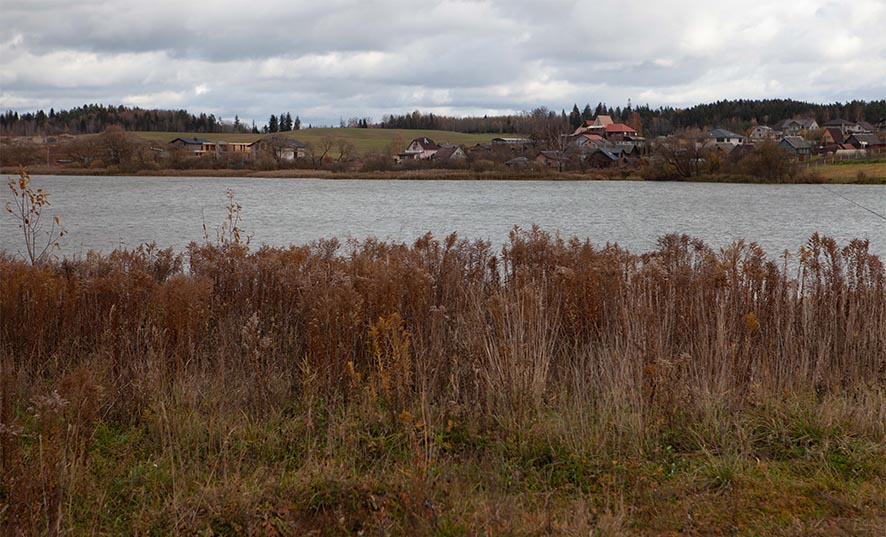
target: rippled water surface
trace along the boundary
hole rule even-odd
[[[756,240],[773,256],[786,249],[794,251],[817,231],[844,242],[855,237],[870,239],[872,252],[886,258],[886,221],[844,198],[882,214],[886,213],[886,187],[874,185],[764,185],[685,183],[510,181],[369,181],[345,180],[147,177],[63,177],[33,176],[33,186],[48,190],[54,213],[60,216],[67,230],[62,251],[66,255],[83,253],[90,248],[107,252],[121,245],[131,247],[150,241],[182,250],[190,241],[203,241],[203,222],[211,232],[225,218],[225,190],[231,188],[243,209],[243,227],[253,234],[252,244],[284,245],[305,243],[320,238],[376,238],[410,242],[428,230],[439,236],[455,231],[461,236],[503,243],[514,225],[528,227],[535,223],[547,230],[590,238],[595,245],[614,241],[637,252],[654,248],[657,237],[670,232],[687,233],[718,248],[738,239]],[[19,231],[7,214],[0,223],[0,249],[21,251]]]

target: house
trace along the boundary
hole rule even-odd
[[[263,152],[271,152],[276,159],[289,161],[304,158],[306,154],[306,144],[300,141],[281,135],[272,135],[253,142],[249,146],[254,153]]]
[[[561,169],[568,161],[568,157],[558,151],[540,151],[535,158],[535,162],[540,164],[545,167],[554,167]]]
[[[827,122],[822,126],[826,129],[831,128],[837,128],[845,135],[852,132],[856,132],[858,128],[856,124],[852,122],[842,119],[838,118]]]
[[[524,146],[532,145],[533,141],[527,138],[505,137],[499,137],[497,138],[493,138],[490,142],[494,145]]]
[[[487,143],[478,143],[473,146],[467,149],[467,154],[475,158],[486,156],[490,155],[493,151],[492,145]]]
[[[777,144],[782,148],[791,156],[796,158],[801,161],[807,160],[811,154],[812,143],[799,136],[786,136]]]
[[[629,137],[634,137],[638,136],[637,131],[627,125],[619,123],[612,123],[605,126],[605,136],[607,140],[618,141],[622,141]]]
[[[573,144],[578,147],[583,148],[592,148],[603,147],[607,145],[606,141],[600,134],[584,134],[575,138]]]
[[[769,139],[776,139],[776,131],[772,128],[768,126],[764,125],[757,125],[748,131],[748,137],[751,141],[756,142]]]
[[[828,150],[833,149],[833,147],[843,143],[845,139],[843,132],[838,128],[830,127],[825,129],[819,142],[820,146]]]
[[[756,148],[754,144],[746,143],[734,147],[728,154],[729,160],[733,162],[737,162],[741,160],[754,152]]]
[[[725,143],[738,145],[744,142],[744,136],[735,133],[724,129],[717,128],[710,131],[705,137],[708,141],[712,141],[716,143]]]
[[[507,161],[504,163],[507,167],[512,168],[517,168],[526,167],[531,163],[527,157],[517,157]]]
[[[168,143],[173,149],[177,149],[192,153],[196,156],[201,156],[206,153],[215,151],[215,144],[207,139],[194,137],[188,138],[178,137]]]
[[[430,138],[424,137],[413,139],[404,152],[399,155],[400,160],[423,160],[431,158],[442,147],[434,143]]]
[[[228,142],[220,141],[216,143],[216,154],[220,156],[225,155],[232,155],[241,157],[245,160],[250,159],[253,155],[254,151],[252,143],[244,142]]]
[[[856,132],[864,133],[869,134],[877,132],[877,127],[863,120],[859,120],[856,124],[857,128]]]
[[[467,159],[467,155],[464,150],[460,145],[443,145],[431,158],[436,161],[463,161]]]
[[[851,145],[854,149],[880,149],[886,147],[886,142],[882,141],[876,134],[866,133],[856,133],[848,137],[843,143]]]
[[[606,115],[600,115],[592,120],[586,120],[586,125],[584,132],[592,134],[597,134],[603,136],[606,134],[606,127],[614,123],[610,116]]]
[[[788,119],[780,121],[774,126],[774,130],[782,133],[782,136],[795,136],[804,131],[815,130],[820,127],[815,119],[807,118],[800,118],[798,119]]]
[[[882,117],[876,122],[875,126],[876,132],[881,133],[882,133],[886,132],[886,117]]]
[[[610,116],[606,115],[599,115],[593,120],[587,120],[587,127],[605,127],[614,123]]]
[[[590,166],[596,168],[604,168],[617,167],[627,164],[627,159],[622,150],[618,148],[601,148],[596,150],[587,157],[587,161]]]
[[[733,152],[733,150],[740,146],[733,143],[723,142],[715,142],[711,147],[710,145],[710,150],[727,155]]]

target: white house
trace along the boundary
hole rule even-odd
[[[714,129],[707,134],[706,137],[709,141],[717,143],[727,143],[737,145],[739,145],[745,141],[745,137],[739,134],[723,129]]]

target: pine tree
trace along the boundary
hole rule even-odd
[[[594,114],[589,104],[586,104],[581,114],[581,118],[583,122],[585,122],[594,118]]]
[[[301,128],[301,121],[298,115],[297,115],[294,121],[293,125],[293,129],[296,130],[300,130]]]
[[[278,118],[274,115],[272,114],[269,119],[269,122],[267,128],[269,133],[270,132],[279,132],[279,127]]]
[[[575,129],[579,128],[583,123],[581,115],[576,103],[569,115],[569,122],[572,128]]]

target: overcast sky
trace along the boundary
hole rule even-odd
[[[400,2],[365,0],[206,1],[158,0],[0,0],[0,108],[21,111],[68,108],[88,103],[122,104],[151,108],[179,108],[265,123],[271,113],[289,112],[300,115],[306,124],[337,124],[340,117],[365,116],[378,120],[385,114],[419,110],[458,115],[513,113],[543,105],[555,109],[602,101],[614,106],[628,102],[683,106],[720,99],[786,97],[817,102],[886,98],[886,0],[745,0],[729,2],[666,0],[598,0],[530,2],[521,0]]]

